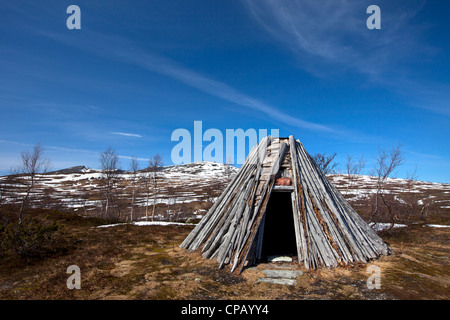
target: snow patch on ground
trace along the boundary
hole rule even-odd
[[[431,224],[427,224],[422,227],[427,227],[442,228],[450,228],[450,225],[445,225]]]
[[[390,228],[392,224],[390,223],[373,223],[373,222],[368,225],[377,232],[386,230]],[[395,224],[394,223],[393,228],[400,228],[407,227],[407,225],[403,224]]]
[[[95,228],[105,228],[118,226],[123,225],[128,225],[145,226],[160,225],[158,226],[178,225],[182,225],[184,226],[189,225],[193,225],[195,224],[185,223],[180,223],[161,221],[138,221],[140,222],[126,223],[122,223],[103,225],[98,226]]]

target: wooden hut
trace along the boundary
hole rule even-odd
[[[249,155],[232,181],[199,223],[181,244],[182,248],[193,250],[201,249],[204,258],[217,258],[220,267],[227,263],[232,265],[231,271],[240,273],[245,265],[252,265],[271,255],[279,254],[297,256],[299,263],[312,270],[321,266],[332,267],[357,262],[364,263],[379,256],[389,254],[390,248],[358,215],[335,187],[330,183],[305,150],[301,142],[292,136],[288,138],[273,138],[269,135],[250,151]]]

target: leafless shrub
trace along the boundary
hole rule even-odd
[[[338,163],[334,162],[333,161],[337,154],[338,153],[334,153],[328,156],[324,153],[316,153],[316,154],[312,156],[312,158],[315,163],[321,171],[325,174],[331,174],[336,172],[336,168],[338,165]]]
[[[25,187],[25,194],[22,199],[19,211],[19,223],[21,223],[23,219],[23,212],[25,208],[29,205],[30,196],[36,184],[40,177],[39,175],[44,173],[48,171],[50,167],[50,161],[44,157],[44,150],[40,143],[33,147],[32,151],[28,150],[21,153],[21,157],[20,164],[15,168],[11,170],[13,174],[18,175],[22,175],[23,179],[21,181]]]
[[[432,195],[428,194],[424,197],[423,193],[414,192],[414,187],[417,182],[418,176],[418,170],[417,166],[412,170],[414,171],[407,172],[406,177],[407,183],[406,183],[404,191],[400,197],[401,203],[401,208],[400,216],[405,220],[409,220],[414,217],[421,219],[426,219],[434,210],[434,199]]]
[[[188,204],[187,206],[186,202],[188,199],[188,197],[179,197],[177,203],[178,205],[176,211],[176,217],[175,217],[177,221],[180,220],[186,220],[186,222],[188,222],[191,214],[192,213],[189,209]]]
[[[346,169],[347,177],[347,190],[353,185],[355,178],[356,175],[360,175],[366,164],[366,162],[363,155],[359,158],[357,160],[353,160],[353,157],[348,154],[347,155]]]
[[[391,228],[393,227],[394,223],[398,218],[394,207],[396,203],[395,198],[392,196],[386,183],[387,179],[393,176],[395,171],[404,161],[403,154],[400,143],[397,146],[392,148],[389,152],[383,149],[379,148],[378,153],[374,167],[371,174],[377,178],[376,191],[373,201],[373,209],[368,222],[372,222],[377,215],[381,217],[388,217],[391,221]]]

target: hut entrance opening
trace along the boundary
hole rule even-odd
[[[291,192],[272,192],[267,207],[265,217],[261,256],[262,260],[266,260],[269,256],[296,256],[297,252],[295,231],[291,198]]]

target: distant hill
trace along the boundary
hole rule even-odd
[[[92,169],[91,169],[85,166],[75,166],[69,168],[48,172],[48,174],[65,174],[80,173],[84,173],[94,171],[96,170]]]
[[[208,162],[195,162],[188,164],[167,166],[162,168],[158,173],[157,198],[156,202],[160,218],[164,219],[171,218],[171,215],[200,216],[205,213],[239,169],[227,164]],[[32,196],[33,206],[41,206],[47,208],[71,208],[75,210],[81,210],[88,215],[100,210],[103,203],[103,195],[102,190],[104,179],[102,171],[89,168],[85,166],[76,166],[69,168],[58,170],[40,176]],[[388,179],[386,191],[397,201],[404,201],[406,193],[417,205],[432,200],[437,209],[450,210],[450,184],[415,181],[400,179]],[[131,172],[118,171],[116,202],[121,204],[123,212],[127,212],[134,186],[136,198],[135,204],[137,215],[143,216],[146,207],[153,205],[153,189],[147,177],[151,174],[145,169],[133,176]],[[328,174],[328,179],[336,186],[355,209],[369,206],[367,201],[376,191],[376,177],[362,175],[350,177],[344,174]],[[0,179],[1,203],[19,203],[24,191],[24,176],[2,176]]]
[[[194,163],[163,167],[158,172],[157,197],[156,202],[161,212],[161,207],[165,206],[165,211],[177,210],[193,216],[204,213],[239,168],[230,165],[210,162],[196,162]],[[39,175],[31,198],[33,206],[49,208],[71,208],[75,210],[83,210],[88,215],[101,209],[103,201],[103,191],[104,176],[102,170],[91,169],[84,166],[76,166]],[[135,190],[136,199],[135,203],[137,214],[142,214],[146,207],[153,205],[153,186],[149,177],[151,173],[145,169],[138,172],[135,177],[131,172],[119,170],[116,183],[115,203],[120,203],[125,211],[130,202],[133,186]],[[3,203],[19,203],[24,193],[26,177],[19,175],[0,176],[1,195]]]

